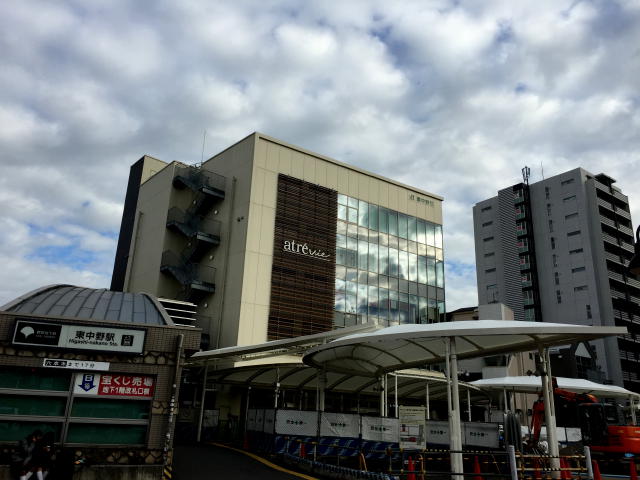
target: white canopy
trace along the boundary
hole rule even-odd
[[[542,391],[542,381],[541,377],[531,376],[508,376],[504,377],[484,379],[471,382],[469,383],[483,389],[492,390],[503,390],[514,391],[520,393],[538,393]],[[577,393],[586,393],[598,395],[606,397],[640,397],[640,394],[631,391],[621,387],[613,385],[604,385],[587,380],[561,377],[555,377],[558,388]]]
[[[447,322],[432,324],[412,324],[389,327],[372,332],[349,335],[315,347],[306,353],[303,360],[306,364],[329,371],[372,376],[401,369],[446,362],[446,338],[455,338],[458,359],[471,358],[535,350],[542,347],[567,344],[628,333],[625,327],[598,327],[540,322],[489,320]]]
[[[318,371],[301,363],[285,363],[268,365],[254,365],[209,371],[208,376],[209,381],[220,384],[229,384],[268,388],[275,388],[291,390],[315,390],[318,386]],[[406,398],[425,399],[425,386],[429,383],[429,394],[432,399],[446,398],[446,379],[443,373],[414,369],[409,369],[396,372],[398,378],[397,389],[399,399]],[[356,394],[375,396],[379,395],[378,388],[378,380],[370,377],[328,372],[326,378],[325,392]],[[460,382],[460,386],[478,392],[480,389],[467,383]]]

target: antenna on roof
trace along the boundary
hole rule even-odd
[[[530,169],[529,167],[525,166],[522,170],[523,180],[525,184],[529,185]]]
[[[543,165],[542,161],[540,162],[541,172],[542,180],[544,180],[544,172]]]
[[[207,133],[206,128],[203,133],[203,140],[201,158],[201,165],[204,161],[204,151],[205,147],[206,133]]]

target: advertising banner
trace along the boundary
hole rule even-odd
[[[360,430],[360,415],[333,413],[329,413],[323,412],[321,415],[321,436],[343,437],[354,438],[359,436]]]
[[[255,431],[262,432],[264,427],[264,409],[257,409],[256,411],[254,429]]]
[[[423,407],[399,406],[399,438],[400,448],[409,449],[422,449],[426,447],[425,431],[426,423],[426,409]]]
[[[464,438],[464,445],[476,447],[491,448],[499,448],[499,424],[495,423],[467,422],[463,422]]]
[[[265,433],[272,434],[274,433],[275,423],[275,409],[265,409],[264,414],[264,421],[263,430]]]
[[[109,374],[81,373],[76,373],[75,377],[73,394],[78,395],[117,396],[148,398],[153,398],[155,382],[153,377],[133,375]]]
[[[361,420],[362,422],[362,439],[367,440],[388,442],[392,442],[394,443],[399,441],[399,424],[398,419],[378,417],[363,416]]]
[[[247,414],[247,430],[250,431],[256,431],[255,419],[256,417],[256,409],[248,409]]]
[[[275,429],[275,433],[280,434],[284,434],[304,436],[317,436],[317,427],[318,415],[316,411],[281,410],[277,410],[276,414]]]
[[[449,425],[448,421],[436,421],[430,420],[426,422],[426,442],[429,444],[444,445],[449,446],[450,442]]]
[[[144,349],[146,331],[141,329],[133,329],[117,328],[83,325],[72,325],[22,319],[16,320],[12,343],[16,345],[42,346],[67,349],[104,351],[141,354]]]

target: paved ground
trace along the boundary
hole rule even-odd
[[[274,469],[245,454],[225,448],[211,445],[204,446],[179,446],[175,448],[173,467],[173,480],[201,480],[221,479],[244,480],[299,480],[303,478],[310,479],[311,477],[305,475],[282,472]]]

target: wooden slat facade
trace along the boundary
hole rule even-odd
[[[335,288],[335,246],[337,219],[337,192],[299,179],[280,174],[278,178],[278,185],[271,295],[268,329],[268,340],[274,340],[324,332],[332,329]],[[293,253],[284,249],[285,242],[292,241],[299,244],[307,244],[308,248],[325,252],[329,257],[323,259],[307,255]]]

